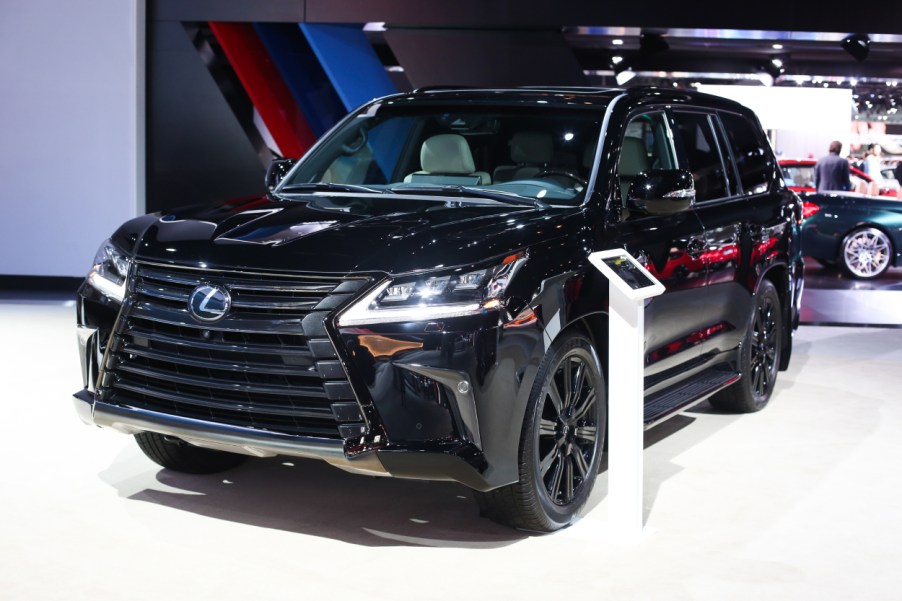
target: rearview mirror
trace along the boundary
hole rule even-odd
[[[265,183],[267,190],[272,191],[290,171],[297,162],[297,159],[289,158],[282,158],[272,160],[267,170],[265,177]]]
[[[695,199],[695,190],[692,174],[686,170],[652,170],[638,174],[629,188],[627,196],[627,208],[631,211],[641,212],[654,215],[675,213],[683,211],[691,207]]]

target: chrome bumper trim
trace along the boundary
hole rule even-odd
[[[151,432],[174,437],[199,447],[259,457],[288,456],[319,459],[346,471],[368,475],[391,476],[374,452],[366,453],[350,459],[345,455],[343,441],[286,435],[208,422],[112,405],[97,401],[89,391],[83,390],[73,395],[76,411],[84,423],[110,428],[128,434]]]
[[[89,391],[93,392],[94,388],[94,384],[92,375],[93,367],[93,363],[95,359],[96,337],[98,329],[81,325],[77,325],[77,336],[83,384]]]

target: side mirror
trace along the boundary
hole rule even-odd
[[[655,215],[670,214],[684,211],[691,207],[695,199],[695,190],[692,174],[686,170],[651,170],[637,175],[629,188],[627,196],[627,208],[631,211]]]
[[[272,191],[288,173],[293,167],[297,163],[297,159],[289,158],[281,158],[272,160],[265,174],[265,184],[268,191]]]

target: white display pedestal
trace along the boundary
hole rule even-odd
[[[588,259],[609,279],[609,295],[608,410],[608,496],[610,531],[617,538],[625,542],[634,542],[642,535],[643,522],[644,345],[644,311],[645,299],[664,293],[664,286],[623,249],[592,253]]]

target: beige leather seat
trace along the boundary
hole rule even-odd
[[[627,137],[623,139],[618,166],[618,173],[621,192],[621,198],[625,205],[629,188],[637,175],[646,171],[650,168],[647,152],[643,141],[637,138],[631,137]]]
[[[420,156],[421,170],[410,174],[403,178],[405,182],[422,183],[476,185],[486,185],[492,183],[491,176],[486,172],[476,171],[472,153],[466,140],[463,136],[456,134],[441,134],[430,137],[422,143]]]
[[[493,179],[495,183],[505,182],[520,179],[526,179],[534,176],[547,168],[552,161],[554,153],[552,135],[546,132],[528,131],[515,133],[509,142],[511,159],[515,165],[503,165],[496,167],[493,173]]]

